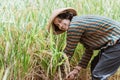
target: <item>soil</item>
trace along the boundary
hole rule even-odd
[[[40,66],[35,68],[33,68],[35,69],[31,71],[29,76],[28,74],[25,78],[25,80],[60,80],[58,76],[58,74],[55,74],[53,79],[48,78],[45,73]],[[75,80],[91,80],[91,76],[89,75],[91,75],[89,70],[82,70],[78,76]],[[116,72],[118,73],[116,73],[107,80],[120,80],[120,72],[119,74],[120,69],[119,71]],[[62,80],[64,80],[63,78]]]

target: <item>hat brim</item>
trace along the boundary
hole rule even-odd
[[[55,31],[55,26],[53,24],[54,19],[60,14],[64,12],[64,11],[68,11],[72,13],[73,13],[74,16],[78,15],[77,14],[76,10],[70,7],[66,8],[63,8],[54,10],[51,17],[50,17],[47,27],[49,33],[51,28],[52,28],[53,32],[53,34],[58,35],[56,34],[60,34],[64,32],[66,31]]]

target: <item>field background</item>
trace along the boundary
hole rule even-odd
[[[120,21],[120,0],[0,0],[0,80],[63,80],[63,79],[64,74],[68,74],[69,70],[70,72],[70,67],[71,65],[71,69],[78,63],[84,50],[83,46],[79,44],[76,49],[75,53],[76,53],[73,57],[70,63],[70,65],[66,57],[63,53],[62,51],[64,50],[66,42],[65,40],[67,35],[63,34],[58,36],[52,35],[53,34],[47,32],[46,27],[48,21],[51,14],[54,9],[59,8],[68,7],[72,7],[76,9],[78,13],[79,16],[84,15],[92,14],[93,15],[99,15],[106,16],[115,20]],[[90,80],[89,66],[87,70],[82,70],[80,74],[77,79],[80,80]],[[120,80],[120,75],[119,70],[114,76],[109,79],[111,80]],[[61,64],[63,64],[64,70],[64,71],[60,69]],[[61,59],[61,56],[64,56],[64,59]],[[95,51],[96,54],[99,51]]]

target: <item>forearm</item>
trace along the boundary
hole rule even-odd
[[[78,66],[83,67],[81,68],[86,68],[93,54],[93,50],[86,49],[84,54],[83,54],[82,58],[79,63]]]
[[[85,52],[82,58],[80,63],[75,67],[74,68],[67,76],[66,79],[71,80],[75,79],[75,76],[80,72],[82,68],[86,68],[87,65],[90,60],[93,53],[93,51],[91,50],[85,50]],[[84,63],[85,61],[83,60],[87,58],[85,57],[89,57],[86,62],[84,65]]]

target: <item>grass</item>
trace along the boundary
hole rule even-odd
[[[62,74],[59,66],[64,63],[65,63],[65,74],[67,74],[68,73],[70,69],[69,64],[66,59],[60,60],[60,59],[63,54],[62,50],[63,52],[65,45],[65,41],[66,35],[64,34],[57,36],[48,33],[45,27],[53,10],[57,8],[68,7],[72,7],[76,9],[78,13],[78,15],[84,15],[89,14],[106,16],[114,19],[115,20],[120,21],[120,17],[119,19],[120,13],[120,4],[119,6],[120,0],[67,0],[16,0],[6,0],[4,1],[0,0],[0,80],[26,80],[31,79],[29,80],[34,80],[36,76],[44,80],[52,80],[57,75],[59,80],[62,80]],[[78,53],[73,57],[74,61],[72,62],[72,66],[76,65],[80,58],[84,49],[80,44],[77,48],[75,53]],[[76,55],[77,59],[74,58]],[[58,73],[58,75],[55,74]]]

